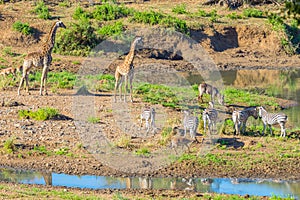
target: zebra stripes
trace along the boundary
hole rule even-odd
[[[182,112],[184,112],[183,124],[184,128],[184,136],[186,136],[187,129],[189,129],[190,135],[192,139],[195,139],[197,129],[199,124],[199,120],[198,117],[194,116],[191,115],[189,111],[186,110]]]
[[[142,110],[142,112],[140,116],[141,123],[140,121],[140,127],[142,127],[143,120],[145,120],[145,125],[147,130],[147,134],[152,127],[153,131],[155,128],[155,110],[154,108],[146,107]],[[149,122],[150,120],[150,124]]]
[[[235,134],[240,134],[240,130],[242,133],[245,133],[246,125],[247,121],[250,116],[253,116],[256,120],[258,117],[258,112],[256,108],[257,107],[248,107],[243,110],[239,111],[233,111],[232,115],[232,119],[234,123],[235,130]],[[242,131],[240,129],[242,125]]]
[[[212,129],[216,126],[216,122],[218,117],[218,112],[214,109],[212,104],[210,104],[210,107],[205,109],[203,112],[202,116],[204,123],[204,134],[206,131],[206,123],[208,120],[208,128],[210,133],[212,133]]]
[[[287,115],[283,113],[269,113],[261,106],[257,108],[258,110],[259,115],[262,119],[264,125],[264,129],[263,129],[262,133],[264,136],[264,132],[266,128],[266,125],[269,125],[270,129],[270,133],[272,134],[272,128],[271,126],[275,124],[279,124],[281,128],[281,133],[280,137],[285,137],[286,134],[285,125],[287,121]]]

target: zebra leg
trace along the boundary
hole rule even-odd
[[[264,123],[263,123],[263,129],[262,134],[263,136],[266,128],[266,124]]]
[[[242,132],[244,135],[246,128],[246,124],[244,123],[242,123]]]
[[[280,123],[281,130],[281,134],[280,137],[285,137],[286,135],[285,125],[282,123]]]
[[[273,135],[272,130],[272,126],[270,124],[269,126],[271,137]]]

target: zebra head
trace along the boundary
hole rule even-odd
[[[251,109],[251,114],[256,120],[259,116],[259,115],[257,107],[255,107]]]
[[[263,112],[267,111],[262,107],[264,106],[260,106],[256,108],[258,111],[259,118],[260,117],[262,117],[262,112]]]

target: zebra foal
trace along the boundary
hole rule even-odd
[[[152,128],[154,132],[155,126],[155,110],[154,108],[146,107],[142,110],[140,117],[140,127],[142,127],[143,120],[145,120],[145,125],[147,130],[147,134],[151,128]]]
[[[190,111],[186,110],[182,112],[184,112],[183,124],[184,128],[184,138],[186,135],[187,129],[189,129],[190,135],[192,139],[195,139],[196,135],[196,132],[199,124],[199,120],[198,117],[194,116],[191,115]]]
[[[256,120],[258,117],[258,112],[256,108],[257,107],[248,107],[243,110],[239,111],[233,111],[232,115],[232,119],[234,123],[235,133],[235,134],[239,135],[241,130],[242,133],[245,133],[246,125],[247,121],[250,116],[254,117]],[[242,130],[240,129],[241,127],[242,125]]]
[[[264,132],[266,128],[266,125],[269,125],[270,129],[270,133],[272,134],[272,128],[271,126],[275,124],[279,124],[281,128],[281,133],[280,137],[285,137],[286,135],[285,125],[287,121],[287,115],[283,113],[269,113],[261,106],[257,108],[258,110],[259,115],[261,118],[263,122],[264,126],[262,133],[264,136]]]
[[[218,113],[213,107],[213,103],[209,102],[210,107],[205,109],[202,114],[202,116],[204,123],[204,134],[206,131],[206,122],[208,122],[208,128],[210,133],[212,133],[212,127],[213,129],[216,125],[216,122],[218,117]]]

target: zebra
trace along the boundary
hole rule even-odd
[[[258,118],[258,112],[256,108],[257,107],[248,107],[243,110],[239,111],[233,111],[232,115],[232,119],[234,123],[235,133],[236,134],[240,134],[240,130],[242,133],[245,133],[246,125],[246,123],[249,117],[252,116],[256,119]],[[240,129],[242,125],[242,131]]]
[[[216,126],[216,122],[218,117],[218,112],[214,109],[213,104],[212,102],[209,102],[209,107],[204,110],[202,114],[202,118],[204,122],[204,134],[206,131],[206,121],[208,121],[208,128],[210,133],[212,133],[212,128]]]
[[[215,87],[214,87],[211,85],[204,83],[203,83],[199,85],[198,88],[199,93],[198,98],[199,101],[203,102],[203,100],[202,98],[203,94],[208,94],[211,96],[211,100],[214,104],[215,101],[215,98],[216,96],[220,105],[224,105],[224,95],[220,94],[219,90]]]
[[[155,128],[155,110],[154,108],[146,107],[142,110],[140,117],[140,127],[142,127],[143,120],[145,120],[146,130],[147,128],[147,133],[149,132],[150,128],[152,128],[154,132]],[[149,121],[150,119],[150,123],[149,125]]]
[[[287,115],[283,113],[269,113],[264,109],[265,108],[261,106],[256,109],[258,109],[258,113],[261,118],[263,122],[264,126],[262,133],[263,136],[266,128],[266,125],[269,125],[270,129],[270,133],[272,134],[272,128],[271,126],[275,124],[279,124],[281,128],[281,133],[280,137],[285,137],[286,135],[285,125],[287,121]]]
[[[194,116],[191,115],[190,111],[186,110],[182,112],[184,112],[183,124],[184,128],[184,138],[186,135],[187,129],[189,129],[190,135],[192,139],[195,139],[196,135],[196,132],[199,124],[199,120],[198,117]]]

